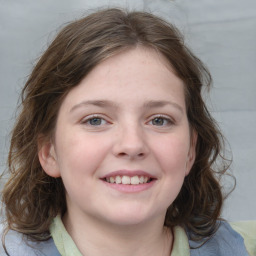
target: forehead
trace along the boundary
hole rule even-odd
[[[94,75],[97,71],[97,75],[101,74],[106,75],[106,73],[111,74],[126,71],[126,73],[133,72],[134,74],[138,73],[142,70],[146,71],[145,72],[154,70],[159,71],[160,69],[164,72],[168,72],[175,73],[175,72],[172,66],[163,54],[152,48],[148,47],[141,46],[137,46],[132,48],[124,50],[104,60],[97,65],[86,77]],[[154,71],[152,75],[154,75],[155,73]]]
[[[171,66],[163,55],[152,49],[141,47],[130,49],[117,54],[101,62],[73,89],[67,95],[66,100],[69,104],[73,104],[72,100],[77,101],[96,99],[96,100],[109,99],[122,103],[122,101],[131,102],[141,102],[145,100],[150,101],[150,100],[179,101],[183,104],[184,98],[184,88],[183,81],[176,76]]]

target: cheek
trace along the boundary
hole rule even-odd
[[[93,173],[104,158],[106,154],[109,150],[109,144],[106,140],[102,140],[96,136],[87,136],[84,132],[73,132],[72,134],[65,132],[66,136],[62,136],[57,139],[57,152],[59,168],[61,173],[66,172],[70,173],[74,176],[80,174],[78,175]],[[65,134],[63,132],[58,134]]]
[[[189,138],[188,140],[180,139],[176,137],[167,138],[162,141],[162,143],[158,144],[158,146],[154,149],[155,155],[162,167],[164,172],[170,172],[174,174],[177,172],[178,175],[180,172],[185,170],[186,164],[188,157],[189,145],[187,141],[189,141]]]
[[[185,142],[177,139],[177,140],[172,139],[171,141],[166,139],[158,149],[156,157],[162,171],[162,175],[163,181],[161,188],[161,193],[164,205],[166,209],[171,205],[178,195],[182,186],[184,182],[184,179],[186,175],[186,164],[188,156],[188,144]]]

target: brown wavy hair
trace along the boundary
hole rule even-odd
[[[8,162],[10,177],[3,190],[2,199],[5,209],[7,228],[20,232],[35,240],[46,240],[50,238],[49,227],[54,217],[58,214],[62,214],[66,212],[65,190],[61,178],[54,178],[47,175],[41,167],[38,157],[38,138],[50,139],[53,135],[59,108],[65,96],[96,66],[104,60],[124,50],[134,48],[139,45],[153,49],[165,56],[178,77],[184,81],[187,114],[191,130],[197,131],[196,159],[190,173],[186,178],[179,194],[167,211],[165,225],[169,227],[180,225],[189,230],[193,240],[211,236],[216,230],[216,223],[219,218],[223,201],[223,196],[219,180],[227,169],[227,165],[215,165],[218,159],[222,159],[223,138],[214,120],[211,116],[202,98],[201,91],[203,87],[209,88],[211,81],[211,77],[207,69],[197,57],[186,47],[182,36],[175,27],[162,19],[149,13],[141,12],[129,12],[118,9],[106,9],[98,11],[78,20],[71,22],[62,29],[36,64],[22,91],[20,111],[12,134]]]

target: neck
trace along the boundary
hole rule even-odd
[[[71,219],[68,213],[63,218],[64,225],[80,251],[85,256],[98,256],[102,255],[109,256],[131,256],[129,255],[138,256],[153,256],[157,255],[170,256],[173,237],[169,229],[163,227],[164,218],[156,220],[150,221],[150,223],[141,223],[134,225],[115,225],[107,223],[103,223],[98,220],[96,220],[92,217],[84,216],[81,218],[73,217]]]

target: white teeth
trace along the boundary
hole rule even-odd
[[[145,176],[138,176],[138,175],[131,177],[125,175],[123,176],[119,176],[113,177],[115,176],[107,177],[106,180],[108,183],[112,183],[128,185],[132,184],[133,185],[143,184],[148,182],[150,178]]]
[[[126,176],[123,176],[122,179],[122,184],[131,184],[131,180],[130,177]]]
[[[136,185],[140,183],[139,177],[138,176],[134,176],[132,177],[131,178],[131,184]]]
[[[139,179],[140,183],[143,184],[144,182],[144,177],[142,175]]]
[[[116,176],[116,184],[121,184],[122,180],[120,176]]]

